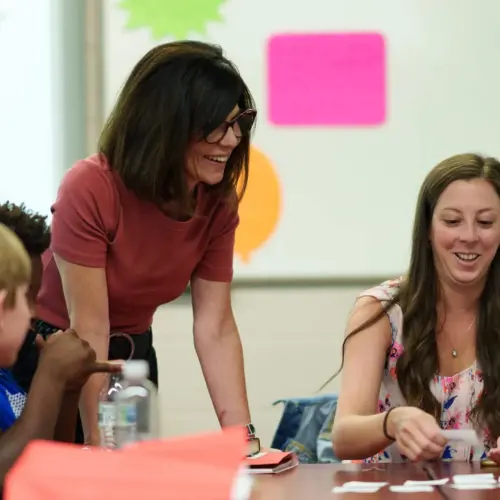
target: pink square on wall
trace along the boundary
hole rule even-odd
[[[268,70],[268,118],[274,125],[297,126],[369,126],[382,124],[386,117],[386,54],[384,37],[378,33],[323,33],[307,34],[282,34],[272,36],[268,42],[267,66]]]

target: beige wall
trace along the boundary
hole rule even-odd
[[[270,444],[280,415],[280,408],[272,406],[273,401],[282,397],[311,396],[340,363],[340,350],[346,319],[357,293],[369,285],[339,287],[273,288],[234,288],[233,293],[233,304],[244,347],[247,382],[253,420],[264,444]],[[194,350],[192,338],[192,314],[189,299],[184,297],[160,309],[154,318],[155,345],[158,352],[160,371],[160,397],[162,408],[163,433],[167,436],[216,429],[218,425]],[[335,392],[339,386],[336,379],[324,392]]]

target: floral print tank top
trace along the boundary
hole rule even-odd
[[[472,366],[452,376],[444,376],[436,375],[431,383],[431,391],[443,407],[440,423],[441,429],[469,429],[474,427],[469,419],[470,412],[476,403],[483,388],[482,373],[476,361]],[[408,405],[399,388],[396,375],[396,363],[403,350],[402,334],[403,316],[400,306],[396,304],[388,313],[392,334],[392,345],[387,355],[383,378],[379,393],[378,412],[382,413],[393,407]],[[484,446],[476,447],[467,446],[462,443],[449,442],[445,448],[441,459],[447,461],[457,460],[464,461],[476,461],[486,458],[486,453],[494,444],[483,430],[478,434]],[[371,289],[365,291],[359,296],[371,296],[384,303],[392,299],[399,289],[401,278],[397,280],[387,281]],[[394,443],[382,451],[365,461],[370,463],[379,462],[395,462],[408,460],[399,451],[397,445]]]

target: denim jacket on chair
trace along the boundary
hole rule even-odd
[[[337,405],[337,395],[329,394],[307,398],[295,398],[279,400],[272,404],[283,404],[284,408],[271,447],[287,451],[295,451],[301,463],[335,463],[339,461],[334,454],[331,439],[331,433]]]

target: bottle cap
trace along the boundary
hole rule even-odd
[[[124,363],[123,370],[122,369],[123,377],[127,380],[137,380],[146,379],[149,375],[149,364],[144,360],[131,360]]]

